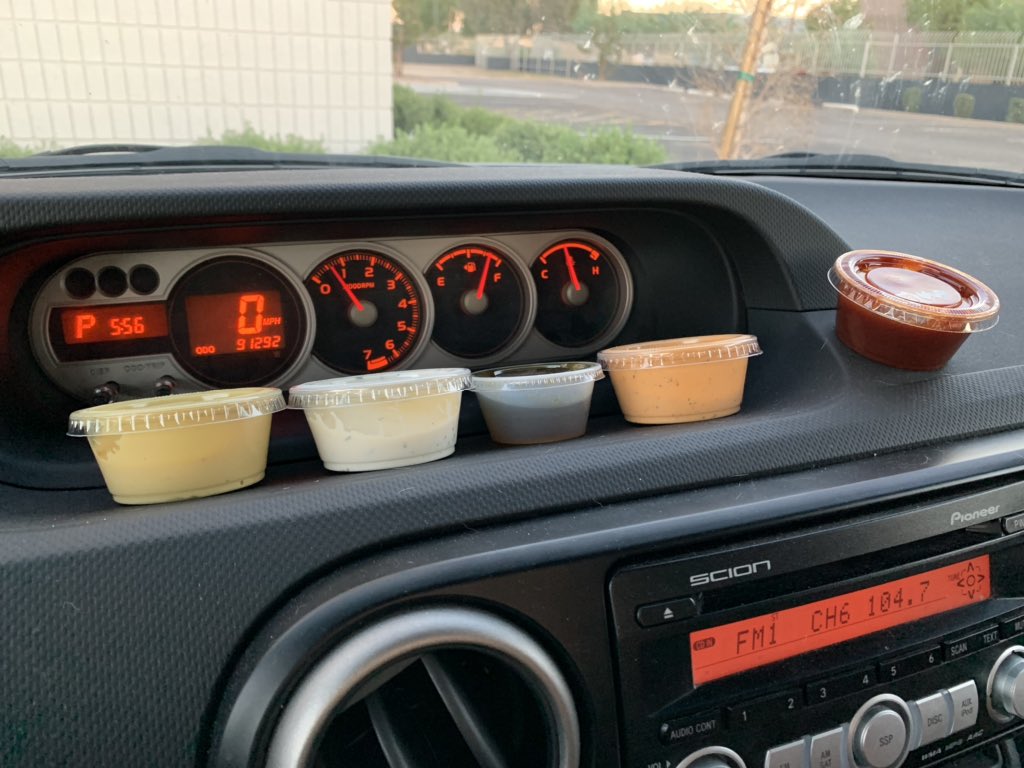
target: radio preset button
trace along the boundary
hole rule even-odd
[[[901,762],[907,746],[907,724],[898,712],[885,706],[877,706],[866,713],[854,735],[854,753],[858,764],[870,768],[893,768]]]
[[[946,691],[950,697],[953,711],[953,732],[957,732],[974,726],[977,720],[979,708],[978,693],[976,684],[972,679],[950,688]]]
[[[1000,638],[998,628],[994,626],[988,626],[969,634],[943,643],[945,658],[948,661],[954,660],[975,652],[998,642]]]
[[[953,726],[952,701],[946,692],[940,691],[910,704],[915,721],[918,726],[917,731],[918,737],[911,746],[912,749],[930,744],[952,734]]]
[[[766,754],[765,763],[765,768],[808,768],[808,754],[806,741],[804,739],[770,749]]]
[[[692,597],[688,597],[639,607],[636,612],[637,622],[643,627],[651,627],[676,621],[697,615],[697,603]]]
[[[876,672],[874,668],[867,668],[828,679],[824,679],[807,684],[804,689],[806,704],[811,705],[828,702],[841,697],[866,690],[877,684]]]
[[[1008,639],[1024,633],[1024,614],[1022,614],[1000,622],[1000,634],[1003,639]]]
[[[773,696],[755,700],[745,704],[739,704],[726,708],[727,719],[729,728],[735,728],[750,725],[762,725],[768,723],[776,723],[783,719],[788,713],[802,708],[802,696],[800,690],[792,690]]]
[[[696,741],[719,732],[722,726],[720,711],[713,710],[663,722],[659,729],[659,738],[665,746],[679,745],[691,740]]]
[[[926,649],[902,656],[879,662],[878,666],[879,682],[889,682],[918,672],[941,663],[943,659],[939,646],[935,646]]]
[[[812,736],[810,744],[809,768],[846,768],[844,757],[846,753],[845,730],[842,726],[830,731]]]

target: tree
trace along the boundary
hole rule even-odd
[[[1003,31],[1020,33],[1024,28],[1024,0],[982,0],[969,6],[964,13],[964,24],[965,30],[978,31]]]
[[[919,31],[962,31],[965,27],[965,14],[970,4],[969,0],[908,0],[908,21],[912,28]]]
[[[393,0],[392,6],[393,14],[392,44],[395,73],[401,75],[404,49],[408,46],[414,44],[424,37],[442,32],[448,28],[457,4],[457,0]]]
[[[585,51],[592,48],[596,51],[598,62],[598,76],[600,80],[606,80],[611,68],[621,57],[623,46],[622,42],[623,36],[622,15],[614,12],[606,14],[598,12],[595,2],[580,10],[574,25],[580,31],[588,35],[588,39],[580,48]]]
[[[862,13],[860,0],[829,0],[808,13],[805,19],[806,29],[813,31],[827,31],[841,28],[849,21]]]

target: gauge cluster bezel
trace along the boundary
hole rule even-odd
[[[306,285],[307,277],[325,260],[341,252],[361,249],[381,252],[408,269],[424,300],[423,338],[392,369],[459,366],[480,369],[494,364],[580,358],[593,354],[619,335],[634,306],[633,276],[622,251],[606,239],[587,229],[560,230],[391,238],[369,238],[263,243],[234,247],[118,251],[91,254],[65,263],[44,282],[30,309],[30,336],[33,353],[44,372],[65,392],[87,401],[96,388],[115,380],[123,397],[152,396],[156,381],[169,376],[177,382],[177,391],[209,390],[210,386],[188,373],[173,353],[169,339],[166,353],[122,356],[75,362],[60,362],[50,341],[50,311],[63,308],[168,301],[181,278],[196,267],[221,257],[239,257],[257,260],[276,269],[298,296],[306,322],[305,337],[292,363],[273,380],[259,383],[283,388],[305,381],[347,375],[324,364],[311,352],[318,324]],[[522,325],[505,346],[485,357],[463,358],[445,351],[431,339],[435,315],[427,274],[435,259],[454,248],[471,245],[493,248],[506,256],[526,290]],[[564,347],[547,340],[536,330],[537,292],[530,270],[533,261],[556,242],[575,239],[588,241],[605,253],[618,278],[618,301],[605,333],[584,346]],[[95,273],[113,267],[128,273],[141,264],[153,268],[158,276],[157,289],[139,294],[130,285],[121,296],[106,296],[97,291],[87,299],[73,298],[65,288],[65,275],[81,267]]]

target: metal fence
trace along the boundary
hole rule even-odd
[[[883,33],[855,30],[812,32],[802,30],[770,29],[758,64],[761,72],[781,71],[798,72],[820,77],[846,75],[984,83],[1024,84],[1024,36],[1015,32],[912,33]],[[624,36],[613,57],[617,63],[647,66],[694,67],[709,69],[733,69],[738,65],[745,42],[745,33],[695,33]],[[528,38],[492,35],[475,37],[473,50],[478,67],[493,59],[508,59],[511,68],[553,72],[560,67],[571,73],[573,63],[593,63],[599,58],[596,42],[588,35],[539,35]]]

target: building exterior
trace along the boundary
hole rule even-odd
[[[189,144],[250,126],[263,135],[294,135],[323,142],[328,151],[359,152],[375,139],[392,137],[390,0],[0,0],[0,136],[26,147],[41,148],[88,143],[125,142]]]

